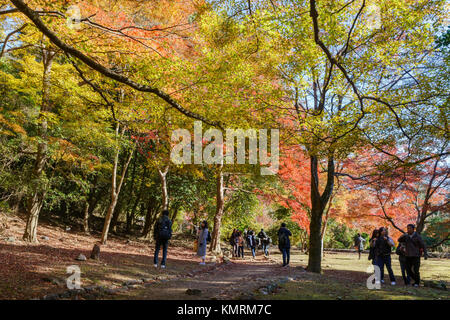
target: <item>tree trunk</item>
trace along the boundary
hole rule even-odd
[[[39,133],[41,140],[38,145],[36,158],[32,174],[32,193],[28,200],[27,213],[28,217],[23,238],[24,241],[33,243],[37,242],[37,230],[38,220],[45,196],[45,188],[40,183],[47,159],[47,128],[48,126],[47,121],[43,114],[51,110],[50,96],[49,98],[51,82],[50,84],[52,63],[56,52],[46,49],[42,50],[44,69],[42,83],[43,87],[42,92],[42,98],[41,111],[39,117],[41,121],[40,129]]]
[[[330,197],[323,221],[321,233],[321,257],[323,260],[324,254],[324,249],[323,251],[324,245],[324,238],[326,233],[329,217],[330,210],[333,196],[331,195]]]
[[[110,226],[112,215],[114,211],[115,207],[117,203],[117,194],[113,194],[111,200],[107,213],[105,217],[105,221],[101,239],[101,244],[104,245],[106,244],[108,234]]]
[[[85,234],[90,234],[89,225],[89,201],[86,201],[84,212],[83,225],[83,227]]]
[[[173,212],[170,218],[173,223],[176,219],[177,219],[179,211],[180,206],[178,205],[172,208],[172,212]]]
[[[129,207],[125,210],[126,216],[126,228],[125,232],[128,234],[130,232],[132,223],[132,216],[134,216],[134,213],[141,196],[142,188],[143,183],[145,179],[145,174],[141,179],[141,186],[139,190],[138,195],[136,195],[136,199],[133,206],[131,208],[131,212]],[[133,161],[133,169],[132,171],[129,195],[130,202],[133,199],[134,195],[135,188],[134,188],[136,176],[136,172],[137,162],[138,156],[136,156]]]
[[[159,169],[158,170],[159,175],[161,180],[162,202],[162,209],[164,210],[168,210],[169,201],[167,185],[167,175],[169,168],[169,166],[166,166],[163,171]]]
[[[125,164],[122,169],[122,172],[120,180],[118,185],[116,180],[117,174],[118,161],[120,149],[118,144],[117,144],[112,175],[111,196],[111,200],[105,219],[104,227],[102,233],[101,240],[101,244],[104,245],[106,244],[108,234],[110,226],[113,213],[116,206],[118,197],[123,183],[128,166],[132,158],[133,152],[134,154],[134,149],[131,150],[127,160]],[[119,135],[119,122],[116,125],[116,139]],[[121,133],[124,134],[124,128]]]
[[[334,183],[334,160],[331,154],[328,159],[327,182],[326,186],[322,194],[320,194],[319,189],[318,164],[318,160],[317,156],[310,156],[311,168],[311,214],[310,227],[309,250],[309,256],[307,270],[311,272],[321,273],[322,251],[322,220],[324,211],[333,191]]]
[[[111,225],[110,226],[112,230],[112,232],[116,233],[117,231],[117,226],[118,220],[122,211],[122,207],[123,201],[121,200],[122,201],[118,201],[118,203],[115,208],[113,214],[111,221]]]
[[[154,199],[150,199],[148,204],[147,213],[146,215],[144,227],[142,233],[142,237],[147,237],[155,221],[158,214],[159,205],[157,206],[153,205],[155,204]]]
[[[211,240],[210,251],[217,253],[221,251],[220,242],[220,234],[221,222],[224,210],[224,190],[223,167],[223,163],[218,166],[216,185],[216,211],[214,219],[214,226],[213,231],[211,236]]]

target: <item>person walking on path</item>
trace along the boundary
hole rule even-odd
[[[376,265],[380,268],[380,277],[381,283],[384,283],[384,267],[385,265],[389,274],[391,285],[396,285],[396,281],[393,272],[391,264],[391,254],[392,248],[395,245],[393,240],[388,236],[388,232],[386,228],[382,227],[379,230],[379,236],[375,243],[375,253],[377,261]]]
[[[292,236],[292,234],[290,230],[286,228],[286,224],[282,222],[281,227],[278,231],[278,245],[281,252],[283,256],[283,267],[288,266],[290,261],[290,238],[288,237]]]
[[[366,240],[362,237],[360,233],[358,233],[355,238],[355,246],[358,252],[358,257],[359,261],[361,257],[361,253],[364,249],[365,242]]]
[[[371,260],[373,265],[376,265],[375,246],[376,241],[379,236],[379,231],[380,230],[377,229],[373,230],[372,235],[369,241],[369,254],[368,259]]]
[[[240,257],[244,258],[244,246],[245,242],[244,238],[240,232],[238,232],[237,240],[238,246],[238,257]]]
[[[237,257],[238,251],[238,241],[237,236],[238,238],[238,233],[237,229],[233,229],[233,231],[230,237],[230,243],[232,247],[232,255],[233,257]]]
[[[398,239],[399,243],[405,243],[405,262],[406,272],[414,281],[413,286],[418,287],[420,283],[420,258],[423,253],[425,261],[428,257],[426,247],[421,237],[415,230],[415,224],[407,224],[407,233],[403,235]]]
[[[268,257],[269,255],[269,248],[271,243],[271,239],[270,237],[266,237],[263,241],[263,247],[265,256]]]
[[[153,234],[155,242],[154,263],[155,268],[159,267],[158,266],[158,257],[161,245],[163,248],[163,255],[161,263],[161,268],[166,268],[166,263],[168,247],[168,242],[172,235],[172,221],[168,218],[169,212],[168,210],[162,210],[162,216],[159,218],[154,227],[154,234]]]
[[[206,220],[201,223],[201,225],[200,230],[198,236],[198,244],[197,255],[201,257],[202,261],[201,263],[200,261],[200,265],[205,265],[207,247],[208,235],[209,235],[208,224]]]
[[[248,236],[248,240],[249,246],[251,250],[253,258],[255,258],[256,254],[256,238],[253,232],[254,231],[250,231]]]
[[[247,229],[249,230],[245,230],[243,236],[247,249],[250,249],[248,238],[249,235],[251,231],[251,229]]]
[[[261,229],[257,236],[261,245],[262,249],[264,253],[264,255],[267,255],[266,248],[266,241],[265,241],[268,236],[267,235],[264,230],[265,229]]]

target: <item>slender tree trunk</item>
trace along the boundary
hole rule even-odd
[[[47,49],[43,49],[43,61],[44,67],[42,83],[43,84],[41,112],[39,117],[41,122],[39,136],[40,134],[41,141],[38,145],[36,158],[32,174],[32,192],[30,198],[28,199],[27,212],[28,216],[23,239],[25,241],[34,243],[37,242],[37,232],[38,220],[45,196],[45,189],[41,184],[42,173],[43,173],[47,159],[47,129],[48,125],[45,117],[41,116],[46,112],[50,111],[51,107],[50,98],[49,96],[50,92],[51,69],[55,52]]]
[[[85,234],[89,234],[90,233],[89,226],[89,201],[86,201],[85,205],[83,221],[83,227]]]
[[[172,207],[172,213],[171,218],[170,216],[171,221],[175,221],[177,218],[179,211],[180,206],[178,205],[174,206],[176,207]]]
[[[118,220],[122,211],[123,200],[121,197],[121,201],[118,201],[118,203],[114,209],[113,215],[111,221],[111,226],[110,226],[113,232],[116,233],[117,231],[117,226]]]
[[[311,214],[310,227],[309,250],[309,256],[307,269],[311,272],[319,273],[321,272],[322,252],[322,220],[324,211],[333,191],[334,183],[334,160],[331,154],[328,159],[327,182],[325,189],[321,195],[319,189],[318,164],[318,160],[317,156],[310,156],[311,168]]]
[[[98,201],[98,197],[95,196],[95,193],[96,187],[98,183],[98,175],[96,175],[94,179],[93,183],[90,188],[89,194],[86,200],[84,213],[83,218],[83,227],[84,231],[86,234],[90,234],[90,229],[89,224],[90,218],[93,212]]]
[[[117,174],[118,161],[120,149],[117,144],[112,175],[111,199],[105,219],[104,227],[102,233],[101,240],[101,244],[104,245],[106,244],[108,234],[110,226],[113,213],[117,203],[118,198],[125,176],[125,174],[134,152],[134,149],[131,150],[127,160],[123,167],[121,177],[118,185],[116,180]],[[116,138],[118,138],[119,128],[119,123],[117,123],[116,128]],[[122,133],[125,131],[123,129]]]
[[[217,253],[221,251],[220,242],[220,234],[221,222],[224,210],[224,187],[223,168],[223,164],[218,166],[216,181],[216,211],[214,219],[214,225],[212,234],[211,239],[210,251]]]
[[[149,233],[150,232],[158,214],[159,205],[157,206],[153,205],[155,204],[154,199],[150,199],[148,205],[147,212],[145,220],[144,229],[143,227],[142,237],[147,237]]]
[[[144,167],[143,174],[141,178],[141,180],[139,192],[137,197],[131,210],[132,211],[127,211],[127,216],[126,231],[128,234],[131,230],[131,229],[135,215],[136,210],[138,205],[142,198],[145,187],[147,169],[148,168]]]
[[[167,183],[167,175],[169,168],[169,166],[167,166],[162,170],[158,169],[158,171],[161,181],[162,200],[162,204],[163,210],[168,210],[169,201]]]
[[[326,232],[328,224],[330,210],[333,197],[331,194],[328,204],[323,221],[322,225],[321,236],[321,256],[323,260],[324,254],[324,239]]]

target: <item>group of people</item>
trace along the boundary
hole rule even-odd
[[[402,276],[405,285],[411,284],[411,280],[414,280],[413,286],[419,286],[420,280],[420,259],[422,255],[427,259],[427,254],[426,247],[420,235],[416,232],[413,224],[407,225],[407,232],[398,239],[398,245],[395,252],[399,257]],[[379,283],[384,283],[384,269],[386,266],[392,286],[396,284],[396,280],[392,269],[391,256],[392,251],[395,246],[394,240],[390,237],[386,228],[382,227],[374,230],[369,241],[370,246],[369,257],[373,264],[379,268],[379,275],[376,271],[376,281]],[[230,243],[233,248],[232,253],[234,257],[240,257],[244,258],[244,246],[251,250],[253,258],[255,258],[258,246],[263,250],[265,256],[269,256],[269,247],[272,241],[263,228],[256,236],[253,230],[247,230],[241,231],[234,229],[229,239]],[[168,210],[163,210],[162,215],[155,224],[154,231],[155,246],[154,259],[154,266],[158,268],[158,256],[162,246],[163,252],[161,264],[161,268],[165,268],[167,256],[168,242],[172,235],[172,222],[169,218],[169,214]],[[291,231],[287,228],[285,223],[282,223],[278,233],[278,245],[283,257],[283,267],[289,265],[290,259],[290,238],[292,235]],[[207,221],[202,221],[198,234],[196,251],[201,260],[200,264],[204,266],[207,252],[207,244],[211,239]],[[364,247],[365,240],[359,233],[355,239],[355,243],[360,257]]]
[[[247,246],[247,249],[251,250],[252,256],[255,259],[257,249],[261,248],[266,258],[269,254],[269,248],[272,240],[262,228],[256,236],[254,231],[250,229],[249,230],[239,231],[238,229],[234,229],[229,239],[230,244],[232,247],[232,253],[233,257],[244,258],[244,246]],[[282,223],[280,228],[277,233],[278,237],[278,247],[282,254],[283,258],[283,267],[288,266],[290,259],[290,238],[292,235],[291,231],[287,228],[285,223]]]
[[[236,229],[234,229],[229,239],[230,244],[232,247],[232,256],[244,258],[244,246],[251,250],[252,256],[254,259],[256,256],[256,252],[258,248],[261,248],[265,256],[269,256],[269,247],[272,242],[271,238],[269,237],[263,229],[256,235],[254,231],[250,229],[242,232]]]
[[[233,248],[233,257],[240,257],[244,258],[244,246],[251,250],[253,258],[255,258],[257,249],[260,247],[266,257],[269,255],[269,248],[272,240],[262,228],[256,236],[254,231],[250,229],[242,232],[236,229],[234,229],[229,240]],[[157,221],[153,230],[153,236],[155,241],[154,262],[154,267],[158,268],[158,259],[159,253],[162,247],[162,258],[160,267],[164,269],[166,265],[168,246],[169,239],[172,237],[172,222],[169,217],[169,210],[163,210],[161,216]],[[196,243],[196,251],[201,260],[200,264],[205,265],[207,249],[207,245],[211,240],[211,236],[208,227],[208,223],[206,220],[201,223],[198,233]],[[278,233],[278,245],[283,257],[283,266],[288,266],[290,259],[290,237],[292,234],[287,228],[285,223],[282,223]]]
[[[166,266],[168,243],[172,235],[172,222],[169,218],[169,210],[163,210],[161,217],[157,221],[154,227],[153,232],[153,237],[155,241],[154,263],[154,267],[157,268],[158,266],[158,258],[161,246],[163,250],[162,258],[160,266],[163,270]],[[208,223],[206,220],[201,223],[198,234],[197,241],[197,249],[196,247],[197,254],[201,259],[200,265],[205,265],[206,256],[207,250],[207,243],[211,241],[211,236],[208,229]]]
[[[420,235],[415,230],[415,224],[408,224],[406,233],[399,237],[398,241],[398,245],[395,252],[399,257],[399,261],[403,280],[406,285],[410,285],[412,280],[414,281],[413,286],[419,286],[420,280],[420,259],[422,255],[427,259],[427,254],[426,247]],[[391,237],[389,237],[387,229],[383,227],[374,230],[369,241],[370,245],[369,260],[372,260],[372,264],[378,266],[380,271],[379,278],[376,271],[376,283],[384,283],[384,267],[386,267],[392,285],[396,285],[396,281],[391,264],[391,254],[395,244]]]

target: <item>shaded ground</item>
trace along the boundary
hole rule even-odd
[[[207,272],[200,272],[198,276],[194,277],[183,277],[176,280],[155,284],[141,289],[129,291],[113,297],[115,299],[173,299],[177,300],[196,299],[247,299],[260,288],[264,287],[273,281],[288,277],[301,276],[308,274],[297,268],[283,268],[277,263],[267,260],[261,255],[254,260],[233,260],[233,262],[228,264],[222,264],[215,269]],[[199,295],[190,295],[186,294],[187,289],[196,290],[200,290]],[[197,266],[198,270],[206,267],[201,266]]]
[[[39,244],[31,245],[26,243],[21,240],[25,224],[19,217],[7,217],[9,228],[0,235],[0,299],[26,299],[39,298],[46,294],[60,292],[66,289],[66,267],[73,265],[80,266],[82,286],[101,285],[112,287],[122,285],[124,281],[140,278],[170,279],[191,271],[197,266],[194,253],[187,249],[183,241],[173,240],[168,263],[172,268],[162,271],[153,267],[153,245],[148,241],[141,241],[135,240],[130,242],[126,239],[110,236],[107,246],[102,246],[101,253],[101,261],[89,260],[83,262],[74,260],[80,253],[88,257],[93,246],[99,239],[99,235],[88,236],[81,233],[67,232],[58,227],[41,224],[38,229]],[[11,237],[16,238],[12,243],[6,240]],[[50,240],[42,240],[43,236],[47,236]],[[55,279],[54,283],[49,282],[49,278]]]
[[[191,247],[191,241],[185,239],[171,240],[167,269],[155,269],[152,262],[153,246],[150,242],[136,239],[130,241],[124,238],[111,237],[106,246],[102,246],[101,261],[89,260],[82,262],[74,260],[81,253],[88,257],[95,242],[98,241],[99,235],[88,236],[80,233],[67,232],[56,226],[40,225],[39,232],[40,243],[36,245],[28,245],[20,240],[25,226],[24,221],[16,217],[8,217],[8,228],[0,237],[0,299],[23,299],[42,298],[44,295],[66,291],[66,268],[71,265],[78,265],[81,270],[82,287],[101,285],[109,288],[120,287],[128,280],[145,279],[151,280],[141,284],[129,286],[126,291],[117,291],[113,294],[89,295],[80,298],[95,299],[260,299],[450,299],[449,291],[422,287],[416,288],[403,286],[397,256],[393,254],[393,268],[398,282],[398,286],[383,285],[382,290],[367,290],[366,281],[369,274],[366,269],[370,264],[365,254],[359,261],[355,253],[326,253],[323,263],[323,275],[309,273],[303,270],[307,263],[307,256],[296,250],[292,251],[291,268],[281,268],[281,256],[277,250],[273,249],[269,260],[264,258],[260,251],[255,261],[250,259],[248,253],[245,260],[234,260],[230,263],[216,263],[208,256],[208,266],[201,266]],[[450,281],[450,259],[434,259],[422,260],[422,279],[433,280]],[[270,284],[289,277],[292,279],[277,289],[265,292],[260,290]],[[197,294],[191,295],[185,294],[188,289],[198,289]],[[8,237],[14,237],[15,241],[9,242]],[[45,235],[49,240],[40,239]]]

